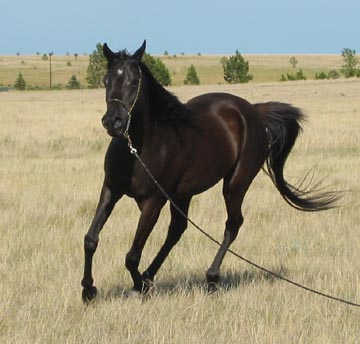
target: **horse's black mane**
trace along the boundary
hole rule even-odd
[[[158,80],[154,77],[145,63],[141,62],[140,65],[141,70],[146,79],[150,105],[152,115],[155,121],[156,121],[160,124],[167,125],[181,125],[194,126],[195,114],[189,110],[187,106],[180,101],[177,97],[163,87]]]
[[[147,83],[147,90],[149,98],[152,119],[161,125],[176,126],[182,125],[195,127],[196,115],[174,95],[163,87],[160,83],[152,74],[147,66],[144,62],[140,62],[139,65],[143,74],[143,79],[145,79]],[[113,59],[108,64],[108,69],[111,64],[129,61],[132,63],[132,57],[127,50],[122,50],[115,53],[113,53]],[[134,63],[138,62],[133,61]]]

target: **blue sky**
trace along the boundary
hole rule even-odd
[[[131,52],[141,45],[143,39],[147,39],[147,51],[153,54],[160,54],[167,50],[170,54],[187,53],[202,53],[225,54],[234,53],[236,49],[245,54],[278,53],[316,53],[323,54],[327,53],[340,54],[343,48],[350,48],[360,52],[360,0],[300,0],[296,1],[284,0],[216,0],[183,0],[174,2],[170,0],[109,0],[105,1],[67,0],[3,0],[0,9],[0,19],[1,35],[0,54],[33,54],[37,52],[43,53],[52,51],[56,54],[73,53],[90,53],[98,42],[107,42],[113,50],[126,48]]]

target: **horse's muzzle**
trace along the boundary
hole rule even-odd
[[[120,116],[110,116],[105,114],[102,119],[102,123],[103,127],[107,130],[108,134],[113,137],[117,137],[122,135],[124,131],[124,126],[123,121],[122,121]]]

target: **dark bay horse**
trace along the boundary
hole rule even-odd
[[[160,184],[172,198],[183,213],[187,214],[192,197],[208,189],[223,178],[223,195],[226,205],[227,217],[223,241],[206,275],[209,290],[214,290],[219,279],[220,266],[227,250],[236,237],[243,220],[241,208],[244,197],[255,176],[264,165],[275,186],[289,205],[303,211],[320,211],[333,207],[337,197],[335,192],[319,192],[315,190],[302,190],[289,184],[283,177],[284,165],[301,128],[300,123],[304,116],[299,109],[284,103],[272,102],[253,105],[241,98],[230,94],[220,93],[205,94],[194,98],[184,104],[160,85],[141,60],[145,50],[145,42],[132,56],[124,50],[114,54],[105,43],[103,51],[108,63],[108,70],[105,78],[107,110],[101,121],[103,125],[112,138],[105,157],[105,176],[99,201],[94,218],[84,241],[85,261],[82,296],[84,301],[89,301],[95,297],[97,292],[92,279],[92,260],[98,244],[99,234],[116,203],[124,194],[135,200],[141,212],[133,243],[127,255],[125,264],[131,275],[135,291],[146,292],[160,267],[187,227],[187,220],[170,204],[171,220],[165,242],[150,265],[142,274],[138,268],[144,246],[167,200],[141,165],[131,153],[128,146],[129,141],[136,148],[140,157]]]

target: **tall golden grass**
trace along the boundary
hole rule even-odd
[[[82,305],[80,284],[83,266],[83,237],[90,223],[96,206],[103,177],[103,158],[109,138],[101,127],[100,119],[104,110],[103,91],[9,92],[0,94],[0,216],[1,239],[0,264],[0,343],[334,343],[359,343],[359,310],[308,293],[270,277],[229,255],[225,259],[222,270],[222,283],[218,294],[207,295],[204,275],[218,248],[190,227],[164,264],[156,279],[154,296],[147,299],[126,299],[123,292],[131,287],[131,279],[124,267],[125,255],[131,244],[139,213],[134,203],[126,197],[120,201],[103,230],[94,261],[94,278],[99,291],[98,299],[89,306]],[[309,115],[304,131],[288,161],[286,175],[292,183],[313,168],[315,178],[326,178],[323,184],[338,190],[346,190],[341,207],[330,211],[311,214],[299,212],[287,206],[264,173],[260,172],[250,188],[244,203],[245,222],[232,248],[246,257],[303,284],[360,303],[360,189],[359,80],[331,81],[208,86],[170,88],[183,100],[208,91],[232,92],[253,102],[273,100],[294,103]],[[221,194],[221,184],[194,199],[190,211],[190,217],[217,238],[221,240],[226,216]],[[164,238],[169,220],[168,209],[165,209],[145,248],[141,268],[145,268],[157,252]]]

